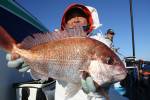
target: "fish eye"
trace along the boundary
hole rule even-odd
[[[113,57],[107,57],[106,59],[106,63],[110,65],[112,65],[114,62],[112,58]]]

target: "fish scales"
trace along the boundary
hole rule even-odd
[[[16,53],[20,55],[29,66],[33,75],[34,76],[39,79],[48,79],[49,77],[67,82],[67,88],[66,92],[67,92],[66,98],[67,98],[76,94],[75,93],[81,88],[81,78],[83,79],[84,78],[84,74],[87,73],[91,76],[92,80],[98,85],[101,92],[98,92],[106,97],[107,97],[107,90],[105,91],[104,85],[110,85],[115,82],[121,81],[122,80],[126,77],[127,73],[127,72],[123,63],[117,55],[108,47],[103,43],[94,39],[93,39],[86,37],[86,33],[82,30],[75,29],[67,31],[66,30],[58,32],[55,32],[43,34],[33,34],[33,36],[30,36],[26,38],[25,39],[21,44],[23,45],[24,49],[19,48],[16,43],[14,39],[1,27],[0,28],[0,47],[1,47],[8,52],[13,53],[11,52]],[[69,32],[74,32],[72,33]]]
[[[73,81],[74,79],[78,79],[78,83],[79,81],[79,69],[83,69],[81,68],[86,67],[88,66],[86,65],[89,61],[89,57],[88,56],[91,50],[89,49],[93,49],[96,44],[95,45],[93,41],[87,41],[88,38],[67,38],[69,39],[64,39],[56,41],[52,41],[45,44],[39,45],[32,48],[31,49],[32,52],[38,56],[36,56],[37,62],[36,60],[34,64],[29,63],[31,64],[28,65],[32,65],[31,68],[32,69],[37,71],[35,72],[39,72],[50,76],[50,77],[57,78],[61,79],[61,75],[64,79],[69,79]],[[27,59],[25,59],[27,63],[31,61]],[[72,77],[69,76],[72,75]]]
[[[87,38],[68,38],[64,39],[55,41],[48,42],[48,43],[36,46],[30,49],[34,52],[33,53],[37,54],[36,59],[38,59],[38,63],[36,60],[35,64],[31,64],[31,69],[36,70],[36,72],[44,74],[47,76],[57,79],[61,79],[66,81],[70,81],[71,82],[76,81],[80,82],[79,74],[79,70],[87,70],[83,68],[85,68],[89,67],[90,61],[93,58],[89,56],[91,56],[93,52],[100,58],[102,58],[102,56],[101,52],[105,54],[105,50],[106,49],[109,49],[103,44],[95,40]],[[104,50],[104,51],[95,51],[95,48],[99,48],[103,48]],[[106,54],[110,55],[112,52]],[[44,68],[40,66],[44,66],[43,65],[45,64]],[[107,67],[106,68],[102,68],[107,70]],[[108,70],[105,74],[109,71],[111,70]],[[42,50],[40,49],[41,47],[42,49]],[[101,67],[100,65],[99,69]],[[97,49],[99,50],[101,49]],[[113,56],[115,56],[114,54]],[[102,71],[104,71],[103,69]],[[108,75],[109,77],[109,74]],[[103,78],[103,75],[102,76]]]

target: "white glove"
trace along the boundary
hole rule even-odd
[[[10,59],[12,58],[12,54],[8,54],[10,53],[6,54],[6,60],[8,60],[8,63],[7,64],[9,68],[14,68],[18,69],[19,72],[24,72],[28,70],[29,68],[29,64],[28,66],[25,62],[24,64],[24,60],[22,58],[18,58],[14,60]]]

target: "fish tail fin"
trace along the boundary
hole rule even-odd
[[[0,28],[0,48],[4,49],[6,51],[11,52],[13,49],[15,45],[16,47],[16,42],[9,34],[1,25]]]

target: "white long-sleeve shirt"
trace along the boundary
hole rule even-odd
[[[98,95],[100,96],[96,96],[96,95],[91,97],[91,99],[89,99],[89,97],[86,93],[85,94],[81,88],[74,96],[66,100],[105,100],[102,96]],[[55,97],[55,100],[65,100],[66,87],[64,86],[63,85],[60,81],[56,81]]]
[[[98,34],[95,34],[89,37],[95,39],[102,42],[106,45],[111,48],[112,46],[112,41],[111,40],[107,38],[103,35],[100,33],[96,33]]]

